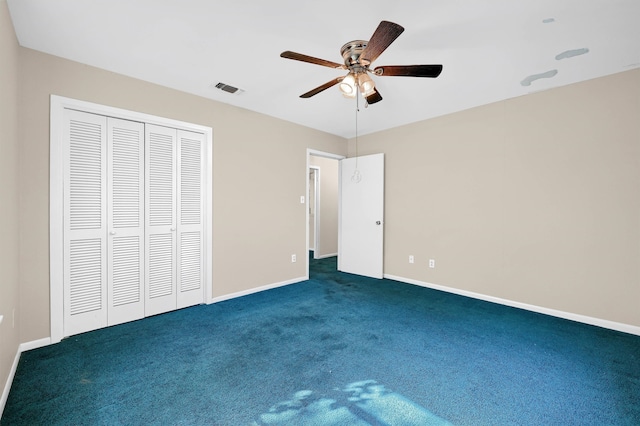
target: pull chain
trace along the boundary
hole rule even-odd
[[[359,102],[359,88],[356,84],[356,98],[355,133],[355,155],[356,153],[355,162],[355,169],[353,174],[351,178],[352,182],[357,183],[361,182],[362,176],[358,168],[358,124]]]

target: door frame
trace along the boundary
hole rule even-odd
[[[342,155],[311,149],[308,148],[306,157],[305,180],[306,197],[308,197],[309,191],[309,172],[311,167],[310,158],[312,156],[322,157],[332,159],[339,161],[345,158],[347,158],[346,155]],[[308,254],[309,242],[309,209],[307,206],[305,217],[306,222],[305,231],[305,246],[307,255],[305,256],[306,268],[306,279],[309,280],[309,258]],[[316,231],[315,245],[317,248],[317,226]],[[316,210],[319,210],[319,203],[316,203]],[[339,213],[340,215],[340,203],[338,202]]]
[[[314,256],[314,260],[316,257],[316,253],[318,249],[318,239],[320,223],[320,209],[319,207],[320,203],[320,199],[319,184],[321,173],[321,168],[318,166],[309,166],[309,171],[313,170],[314,172],[313,176],[314,198],[314,206],[313,210],[314,220],[314,242],[313,246]],[[308,195],[306,200],[310,203],[312,198]],[[311,209],[309,209],[309,214],[311,213]],[[308,248],[311,250],[311,247]],[[309,185],[309,189],[311,188]]]
[[[64,160],[63,151],[64,109],[72,109],[105,116],[186,130],[204,134],[205,140],[205,174],[204,225],[205,241],[203,254],[205,262],[203,298],[206,304],[213,303],[212,288],[213,264],[212,254],[213,250],[212,239],[213,229],[213,129],[209,127],[108,106],[55,95],[50,96],[50,153],[49,223],[50,305],[50,321],[51,343],[58,343],[64,336],[64,304],[63,281],[64,274],[63,251],[63,220]]]

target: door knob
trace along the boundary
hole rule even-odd
[[[376,225],[381,225],[381,221],[376,221]]]

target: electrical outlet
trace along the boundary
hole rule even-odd
[[[413,255],[409,255],[409,263],[412,264],[414,263],[414,257]]]
[[[429,268],[435,268],[435,260],[433,259],[429,259]]]
[[[291,257],[291,262],[294,263],[297,261],[296,254],[292,254]]]

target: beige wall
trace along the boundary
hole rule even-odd
[[[338,160],[312,155],[310,157],[310,165],[317,166],[320,170],[320,234],[318,244],[318,249],[315,255],[316,258],[325,257],[338,254],[338,188],[339,166]]]
[[[359,141],[359,155],[380,152],[386,153],[385,273],[532,305],[640,327],[640,68],[610,76],[501,102],[363,137]],[[427,268],[429,258],[436,260],[436,269]],[[415,264],[408,264],[409,254],[415,255]],[[354,142],[350,140],[350,152],[355,152]]]
[[[49,97],[53,94],[213,127],[214,142],[213,189],[213,296],[217,297],[306,276],[305,262],[291,263],[291,253],[303,260],[307,253],[306,240],[305,206],[298,201],[306,190],[306,149],[310,148],[340,154],[346,154],[346,141],[341,138],[246,110],[237,108],[27,49],[20,48],[21,88],[19,107],[20,154],[25,164],[20,175],[21,204],[20,210],[23,220],[20,260],[23,267],[20,281],[21,301],[21,341],[26,342],[49,336],[49,256],[48,243],[49,137]]]
[[[18,205],[19,201],[18,184],[18,116],[17,111],[18,89],[19,49],[5,0],[0,0],[0,225],[0,286],[0,315],[5,316],[0,328],[0,396],[2,393],[18,348],[19,339],[18,324],[14,327],[13,320],[13,309],[19,315],[19,265],[18,260],[19,238],[19,216]]]

